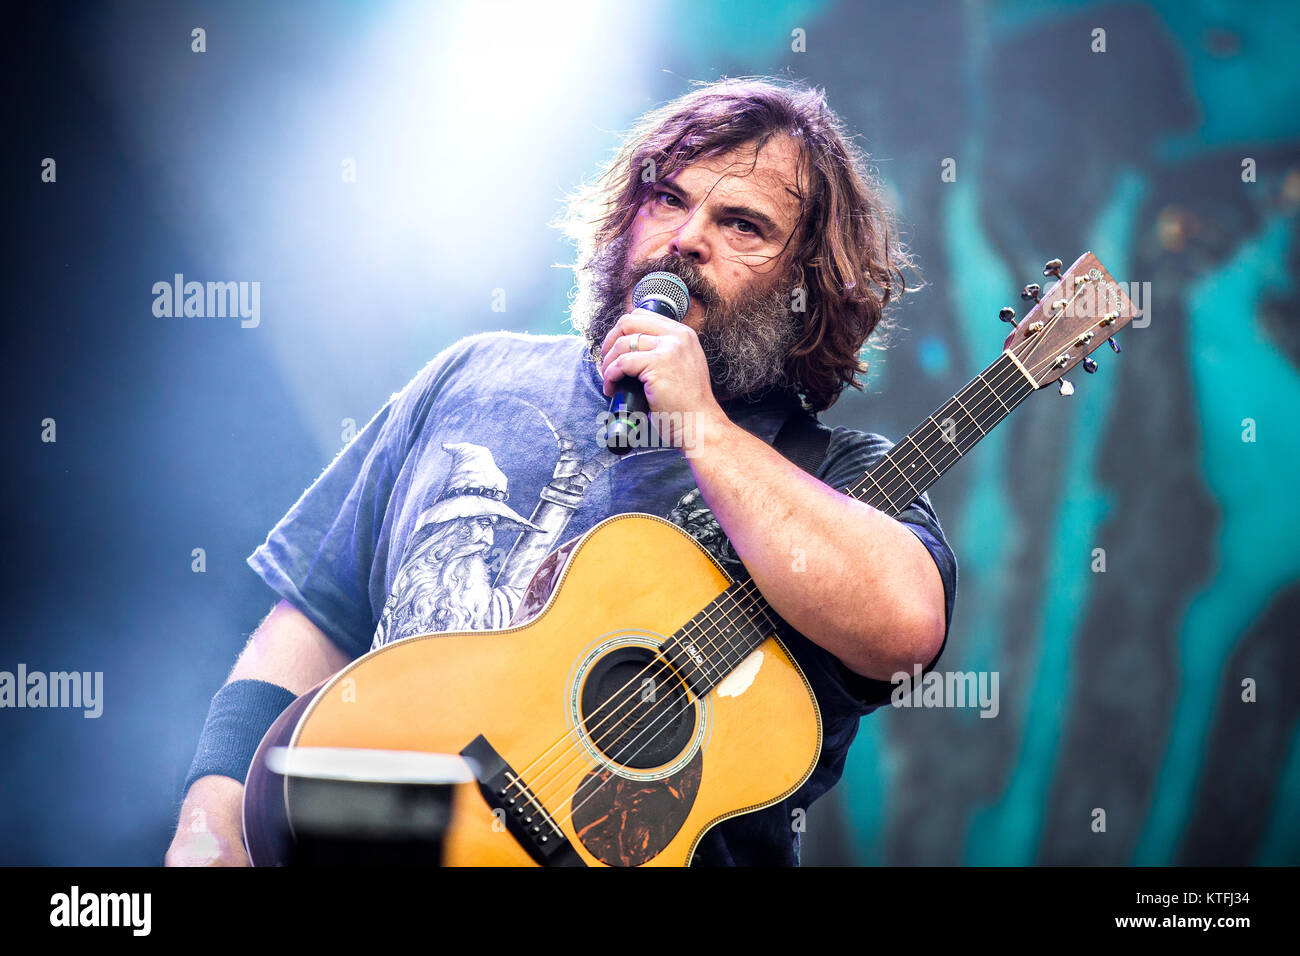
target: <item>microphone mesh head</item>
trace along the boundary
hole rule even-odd
[[[655,298],[669,303],[674,312],[676,321],[682,321],[689,308],[690,294],[684,283],[677,276],[667,272],[655,272],[647,274],[633,289],[633,303],[639,303],[648,298]]]

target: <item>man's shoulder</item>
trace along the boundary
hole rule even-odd
[[[408,384],[405,391],[413,398],[441,390],[455,379],[467,377],[487,387],[495,379],[490,372],[501,375],[514,373],[524,364],[536,364],[551,371],[564,367],[565,360],[576,361],[584,349],[585,339],[573,334],[542,334],[498,330],[476,333],[457,339],[428,361]]]
[[[465,388],[479,390],[497,388],[526,366],[556,372],[565,367],[565,359],[577,360],[585,341],[580,336],[559,334],[546,335],[498,330],[471,334],[457,339],[424,364],[401,390],[392,394],[386,408],[392,407],[398,417],[418,428],[439,396],[447,394],[449,389],[460,395]]]
[[[586,342],[582,337],[571,333],[549,334],[503,330],[495,330],[476,333],[463,337],[448,347],[447,351],[466,358],[505,351],[516,353],[523,351],[553,354],[577,353]]]

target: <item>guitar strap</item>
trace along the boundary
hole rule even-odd
[[[822,424],[812,415],[796,405],[778,432],[773,442],[773,447],[802,469],[815,476],[826,456],[832,430]]]

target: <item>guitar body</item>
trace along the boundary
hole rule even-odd
[[[733,583],[702,546],[674,524],[650,515],[624,514],[608,518],[549,557],[534,577],[515,620],[528,611],[528,620],[501,630],[437,633],[403,639],[362,656],[288,711],[260,747],[246,792],[246,840],[254,864],[278,862],[264,841],[271,818],[294,816],[290,788],[268,784],[261,758],[270,745],[359,748],[467,754],[488,774],[498,757],[496,784],[457,783],[444,857],[446,865],[686,865],[705,831],[729,817],[763,808],[792,794],[811,774],[821,749],[820,713],[806,678],[778,639],[769,638],[701,699],[654,651]],[[649,574],[627,574],[629,555]],[[249,800],[284,804],[250,809]],[[530,821],[525,840],[514,829]]]

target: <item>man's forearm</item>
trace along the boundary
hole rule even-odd
[[[349,658],[303,614],[286,602],[281,600],[256,630],[230,673],[227,684],[243,680],[260,680],[300,696],[347,665]],[[185,866],[246,864],[248,860],[242,844],[242,805],[244,788],[242,780],[219,773],[209,773],[195,780],[184,798],[174,838],[164,860],[169,865]]]
[[[888,516],[829,487],[803,471],[763,441],[723,417],[699,424],[689,461],[701,493],[768,603],[794,628],[839,658],[851,671],[880,680],[932,660],[941,647],[945,626],[943,583],[930,552],[910,530]]]

